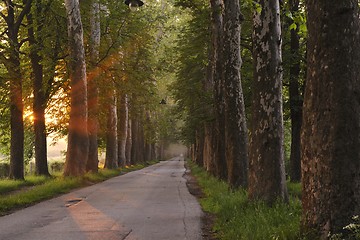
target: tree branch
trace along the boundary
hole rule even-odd
[[[24,7],[18,17],[14,25],[14,28],[16,32],[18,32],[22,22],[26,14],[29,13],[29,12],[31,8],[32,0],[26,0],[25,6]]]

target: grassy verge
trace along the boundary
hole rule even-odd
[[[46,181],[48,180],[48,178],[44,176],[26,176],[25,181],[15,180],[7,180],[9,179],[0,180],[0,195],[2,195],[19,189],[23,187],[32,186],[42,184]]]
[[[124,173],[141,169],[150,164],[155,164],[157,161],[152,161],[146,165],[142,164],[133,165],[123,169],[116,169],[112,170],[106,169],[101,169],[97,174],[91,173],[86,174],[82,177],[63,177],[59,175],[54,177],[48,178],[41,176],[32,176],[26,177],[25,181],[5,180],[0,180],[0,216],[5,215],[17,209],[25,207],[46,199],[49,199],[60,194],[66,193],[76,188],[82,187],[101,182],[110,178],[120,175]]]
[[[213,229],[217,238],[226,240],[257,239],[300,239],[299,232],[301,205],[298,197],[291,197],[290,204],[288,205],[281,203],[276,204],[270,207],[262,202],[250,202],[247,198],[247,194],[244,190],[230,191],[227,184],[216,179],[210,176],[203,170],[194,164],[189,162],[191,168],[192,174],[196,176],[198,182],[206,196],[200,200],[203,210],[215,214],[216,218]],[[299,187],[294,185],[291,189],[295,194],[298,194]]]

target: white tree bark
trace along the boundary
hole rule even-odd
[[[70,101],[71,107],[70,114],[68,140],[68,144],[64,175],[78,176],[84,174],[85,170],[88,153],[88,144],[87,117],[88,113],[87,108],[87,82],[86,71],[85,54],[83,40],[83,30],[79,6],[79,0],[65,0],[65,4],[67,16],[68,32],[70,54],[69,58],[70,80],[71,91],[70,94]]]
[[[107,120],[106,144],[106,149],[105,168],[112,169],[117,168],[118,166],[118,153],[117,126],[117,102],[116,91],[114,90],[110,90],[109,103],[108,107]]]
[[[118,137],[119,146],[118,144],[119,153],[118,151],[119,158],[118,160],[120,165],[123,167],[127,165],[126,156],[126,147],[128,132],[128,101],[127,96],[128,95],[124,94],[120,96],[119,110]]]
[[[252,115],[249,160],[249,197],[253,199],[262,199],[270,203],[278,199],[283,199],[287,200],[287,194],[285,178],[283,139],[282,93],[282,74],[281,37],[280,8],[278,0],[259,0],[258,3],[261,7],[260,11],[256,10],[254,14],[253,25],[254,23],[253,41],[254,77],[253,86]]]
[[[90,50],[91,68],[88,74],[88,94],[89,114],[88,118],[89,144],[89,153],[87,163],[87,171],[97,172],[98,168],[98,107],[98,85],[96,80],[100,74],[100,70],[97,65],[97,62],[99,58],[100,36],[101,36],[100,29],[100,6],[98,0],[93,0],[91,5],[90,16],[91,16],[90,21],[91,32],[90,39]]]

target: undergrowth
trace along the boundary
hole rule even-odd
[[[299,232],[301,209],[300,200],[292,195],[299,195],[299,186],[291,186],[290,204],[278,203],[270,207],[262,201],[252,202],[247,199],[247,192],[243,190],[229,191],[228,185],[224,182],[220,181],[209,175],[199,167],[192,163],[189,163],[193,174],[197,177],[199,184],[203,190],[205,197],[200,200],[203,210],[215,214],[215,221],[213,229],[217,238],[224,240],[272,239],[301,239]]]

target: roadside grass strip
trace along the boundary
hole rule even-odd
[[[252,202],[248,200],[246,191],[242,190],[230,191],[228,184],[211,176],[202,169],[189,161],[192,173],[197,178],[198,182],[204,193],[205,197],[200,200],[203,210],[211,213],[215,215],[215,219],[213,231],[218,239],[225,240],[246,240],[251,239],[255,240],[272,239],[301,239],[299,232],[300,228],[301,204],[299,198],[291,194],[299,195],[299,187],[294,185],[291,189],[290,204],[277,203],[270,207],[265,203],[260,201]]]
[[[49,179],[48,177],[44,176],[26,176],[25,179],[25,181],[19,180],[14,180],[6,179],[0,180],[0,195],[5,194],[9,192],[17,190],[21,188],[22,187],[32,186],[42,184]]]

